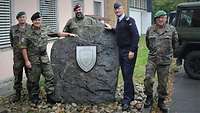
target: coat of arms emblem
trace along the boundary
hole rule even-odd
[[[79,66],[83,71],[88,72],[93,68],[96,62],[96,46],[77,46],[76,49],[76,59]]]

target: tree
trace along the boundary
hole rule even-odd
[[[152,1],[153,3],[153,13],[154,15],[156,11],[157,12],[159,10],[163,10],[167,12],[168,14],[168,12],[176,10],[177,3],[178,4],[183,2],[187,2],[189,0],[154,0]]]

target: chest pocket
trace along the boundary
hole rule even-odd
[[[150,49],[155,49],[156,45],[156,36],[149,36],[149,43]]]
[[[22,34],[18,31],[17,30],[14,34],[13,32],[13,44],[18,47],[20,43],[21,35]]]
[[[41,33],[41,46],[43,46],[47,45],[48,38],[47,33],[48,32],[45,32]]]
[[[168,35],[167,35],[163,37],[162,36],[162,41],[161,45],[168,49],[172,48],[172,37]]]
[[[160,37],[159,42],[159,47],[162,51],[164,53],[161,53],[166,55],[171,53],[172,51],[172,37],[170,35],[166,35],[162,37]]]
[[[77,24],[73,22],[70,26],[70,32],[75,33],[77,33],[78,29],[78,25]]]

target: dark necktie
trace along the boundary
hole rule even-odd
[[[119,17],[117,20],[117,23],[121,22],[120,21]]]

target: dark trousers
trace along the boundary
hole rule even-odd
[[[119,52],[119,60],[122,72],[122,74],[124,82],[124,95],[123,99],[122,104],[129,104],[133,99],[134,101],[134,95],[135,91],[134,90],[133,75],[135,65],[137,56],[137,51],[135,54],[133,59],[129,60],[128,57],[129,50],[127,49],[121,49],[120,47]]]

